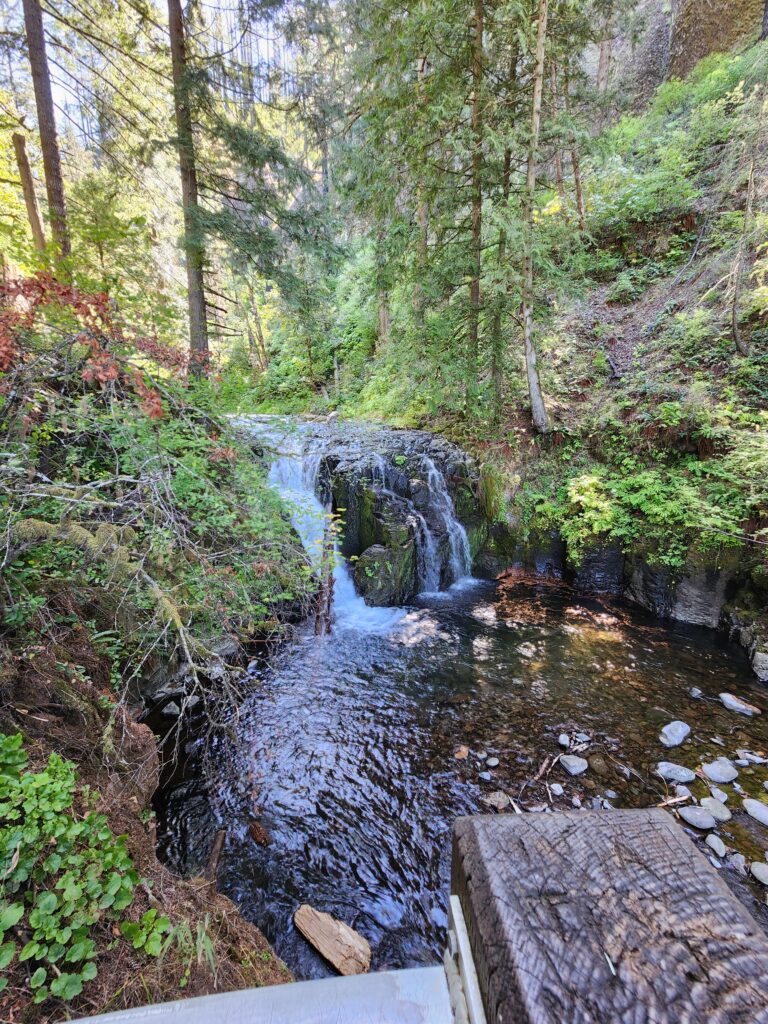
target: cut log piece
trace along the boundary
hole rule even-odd
[[[453,892],[460,896],[488,1024],[682,1024],[768,1024],[768,938],[671,816],[661,810],[621,810],[594,812],[480,816],[458,819],[454,832]]]
[[[294,916],[294,923],[300,932],[341,975],[354,975],[368,972],[371,960],[371,950],[368,941],[351,927],[326,913],[318,911],[306,904],[299,907]]]

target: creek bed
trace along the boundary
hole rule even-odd
[[[198,871],[205,862],[215,829],[225,822],[228,832],[218,885],[267,936],[298,978],[321,977],[331,971],[291,926],[294,909],[305,902],[343,918],[371,940],[374,970],[437,963],[444,945],[450,860],[450,828],[456,815],[490,811],[483,799],[501,790],[528,812],[584,806],[650,806],[675,796],[674,787],[653,774],[658,761],[673,761],[691,768],[742,749],[768,752],[768,712],[752,719],[724,709],[717,695],[726,690],[768,710],[765,688],[755,683],[743,652],[709,630],[665,624],[621,604],[580,597],[560,582],[516,575],[498,583],[467,581],[401,612],[384,630],[353,621],[324,638],[302,633],[267,674],[251,677],[249,694],[232,723],[237,741],[219,739],[205,755],[207,786],[193,744],[186,778],[164,792],[159,803],[160,855],[179,872]],[[768,831],[742,811],[740,793],[730,784],[723,785],[733,817],[715,829],[728,848],[751,859],[765,859]],[[731,852],[720,864],[725,877],[764,923],[766,889],[741,873]],[[743,794],[767,800],[768,764],[738,768]],[[563,749],[557,739],[565,731],[590,768],[573,778],[554,759]],[[658,739],[660,728],[676,718],[688,723],[692,732],[683,745],[667,750]],[[708,796],[708,786],[699,778],[689,786],[697,798]],[[703,832],[688,830],[709,856]]]

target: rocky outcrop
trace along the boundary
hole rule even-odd
[[[739,45],[745,45],[757,39],[762,23],[764,0],[707,0],[676,0],[673,7],[673,19],[669,66],[669,76],[682,77],[688,74],[699,61],[710,54],[729,51]]]

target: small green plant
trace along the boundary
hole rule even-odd
[[[7,987],[13,966],[24,965],[26,979],[18,971],[15,985],[27,985],[33,1002],[40,1003],[50,996],[70,1001],[82,992],[84,984],[97,977],[97,949],[102,921],[118,921],[132,902],[139,878],[122,836],[115,839],[104,816],[93,811],[95,796],[84,787],[78,789],[74,764],[52,752],[45,768],[37,773],[27,770],[28,760],[20,734],[9,736],[0,734],[0,909],[0,968],[6,975],[0,979],[0,991]],[[152,955],[168,919],[154,917],[140,924],[148,933],[142,947]]]
[[[194,933],[186,920],[182,921],[174,927],[167,930],[167,934],[160,947],[159,955],[162,960],[171,950],[175,946],[182,963],[182,973],[178,983],[180,988],[184,988],[188,985],[194,964],[201,966],[205,964],[215,980],[217,971],[217,963],[215,947],[209,931],[210,927],[209,914],[197,923]]]
[[[147,955],[155,957],[160,955],[163,944],[163,936],[172,929],[171,922],[167,917],[159,916],[156,909],[152,908],[142,916],[138,922],[128,921],[123,922],[120,928],[121,933],[132,945],[134,949],[144,951]]]

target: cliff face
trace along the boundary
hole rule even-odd
[[[669,62],[669,77],[684,77],[703,58],[713,52],[722,52],[753,42],[760,32],[765,0],[675,0]]]
[[[600,90],[600,67],[608,68],[606,84],[624,98],[632,97],[633,106],[640,110],[644,108],[658,86],[668,79],[685,77],[700,60],[712,53],[723,52],[748,45],[756,40],[761,30],[765,0],[671,0],[639,0],[619,27],[606,27],[605,42],[590,48],[585,55],[584,66]]]

